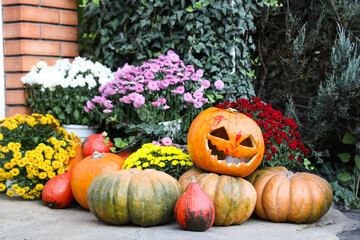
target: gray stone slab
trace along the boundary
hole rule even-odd
[[[226,227],[220,226],[214,226],[207,231],[203,232],[196,232],[186,231],[182,229],[174,222],[159,226],[145,228],[134,225],[115,226],[106,224],[94,217],[90,212],[83,209],[78,205],[74,204],[69,208],[63,209],[51,209],[46,206],[39,200],[23,200],[20,198],[10,198],[4,194],[0,194],[0,239],[13,240],[63,240],[75,239],[73,240],[112,239],[131,240],[135,239],[148,240],[153,239],[160,240],[164,239],[179,240],[191,240],[246,239],[256,240],[261,239],[271,240],[282,239],[296,240],[299,239],[338,239],[337,235],[344,231],[348,231],[360,229],[360,222],[349,218],[345,217],[343,213],[333,208],[321,219],[316,222],[309,224],[275,223],[262,220],[253,216],[241,225],[231,226]]]

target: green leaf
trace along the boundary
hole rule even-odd
[[[78,109],[76,109],[73,113],[74,119],[76,120],[80,119],[80,113]]]
[[[351,154],[347,153],[341,153],[336,155],[340,158],[341,161],[345,163],[349,162],[351,158]]]
[[[190,6],[185,9],[186,11],[191,12],[196,11]]]
[[[202,7],[202,3],[200,1],[195,3],[195,8],[201,9]]]
[[[360,156],[359,155],[355,155],[354,159],[357,167],[360,171]]]
[[[337,179],[338,179],[345,182],[350,180],[351,178],[350,174],[348,173],[342,173],[341,175],[340,173],[337,177]]]
[[[356,140],[354,136],[350,133],[348,132],[347,131],[342,140],[342,142],[345,144],[354,144]]]

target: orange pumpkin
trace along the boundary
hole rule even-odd
[[[264,151],[264,142],[262,133],[260,128],[255,121],[245,115],[230,109],[221,109],[212,107],[205,110],[198,115],[191,124],[188,134],[187,142],[189,154],[194,163],[200,168],[212,172],[234,176],[245,177],[251,174],[259,165],[263,159]]]
[[[81,148],[81,144],[79,143],[76,147],[75,149],[76,153],[75,157],[74,157],[69,160],[69,165],[68,163],[69,167],[68,172],[69,172],[73,169],[74,169],[77,164],[82,160],[83,160],[82,150]]]
[[[324,179],[314,174],[302,172],[293,173],[284,167],[276,167],[272,168],[265,168],[254,172],[248,179],[253,184],[257,194],[257,199],[255,209],[256,215],[263,219],[278,222],[282,222],[309,223],[315,221],[323,216],[330,209],[333,196],[332,190],[330,184]]]
[[[100,153],[96,152],[91,156],[85,158],[74,168],[71,179],[71,189],[75,199],[80,205],[86,209],[90,209],[89,208],[87,200],[87,195],[88,189],[91,183],[96,177],[102,173],[120,170],[124,164],[124,160],[119,156],[115,154],[111,153]]]

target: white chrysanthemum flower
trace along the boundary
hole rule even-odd
[[[78,83],[77,82],[73,80],[74,81],[70,81],[70,87],[74,88],[78,87]]]
[[[88,74],[87,76],[86,74],[85,81],[87,84],[89,89],[91,89],[95,87],[96,87],[97,83],[95,80],[93,75],[92,74]]]
[[[47,62],[43,61],[39,61],[36,65],[36,66],[38,69],[42,69],[43,67],[47,66]]]
[[[77,76],[75,81],[77,82],[78,86],[83,87],[87,86],[86,85],[86,82],[84,77],[81,75],[79,75]]]
[[[38,73],[36,72],[29,72],[29,73],[22,77],[21,80],[24,83],[22,84],[27,84],[31,86],[35,84],[36,84],[36,80],[38,76]]]
[[[57,60],[55,65],[58,69],[60,71],[65,72],[69,70],[71,65],[70,61],[68,60],[70,59],[63,59],[61,60]]]
[[[66,88],[70,86],[70,79],[68,78],[64,78],[62,82],[61,81],[60,85],[62,88]]]

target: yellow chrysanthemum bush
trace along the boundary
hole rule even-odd
[[[33,115],[18,115],[0,120],[0,192],[5,192],[9,196],[19,195],[26,199],[40,198],[45,183],[50,179],[59,174],[66,172],[69,168],[68,164],[70,159],[76,155],[75,147],[81,140],[73,134],[69,135],[60,125],[58,120],[51,115],[31,114]]]
[[[189,155],[184,153],[182,150],[173,146],[165,146],[155,145],[151,143],[143,144],[142,147],[128,157],[125,161],[123,167],[127,169],[132,168],[136,168],[143,169],[150,168],[165,172],[170,175],[177,179],[184,173],[190,169],[193,168],[194,164],[191,160]]]

